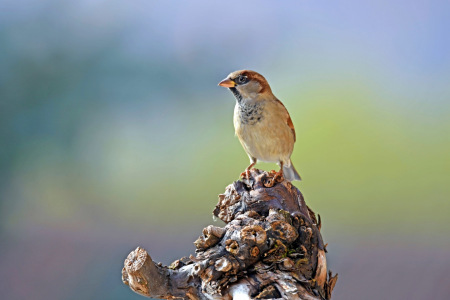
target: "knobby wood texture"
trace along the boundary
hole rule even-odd
[[[154,263],[147,251],[139,247],[128,255],[122,271],[122,280],[134,291],[144,296],[163,299],[299,299],[317,300],[329,299],[338,277],[327,271],[325,248],[320,232],[321,221],[306,204],[300,191],[289,182],[280,177],[277,182],[273,182],[275,173],[252,169],[248,178],[237,181],[227,187],[224,194],[219,195],[219,201],[213,213],[227,224],[224,228],[208,225],[194,243],[197,249],[195,256],[184,257],[172,263],[169,267]]]

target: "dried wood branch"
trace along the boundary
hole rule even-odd
[[[122,273],[122,280],[134,291],[144,296],[165,299],[312,299],[319,300],[331,298],[331,293],[337,281],[337,276],[327,272],[325,249],[320,232],[320,217],[318,222],[314,213],[306,204],[300,191],[289,182],[281,179],[273,185],[274,171],[268,172],[252,169],[249,178],[237,181],[227,187],[224,194],[219,195],[219,201],[213,213],[227,224],[222,228],[210,225],[203,230],[202,234],[194,243],[197,249],[195,256],[181,258],[168,267],[154,263],[146,251],[139,247],[128,255]]]

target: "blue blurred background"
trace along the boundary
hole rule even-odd
[[[0,5],[0,290],[1,299],[143,299],[121,283],[121,270],[125,256],[138,245],[147,249],[155,260],[167,263],[194,252],[193,241],[212,220],[211,213],[219,194],[248,166],[248,158],[234,135],[232,120],[234,97],[216,84],[233,70],[247,68],[261,72],[289,110],[298,134],[293,159],[304,180],[296,184],[304,194],[308,205],[322,216],[324,242],[329,243],[328,266],[340,275],[333,299],[450,299],[450,158],[450,2],[442,0],[356,1],[209,1],[1,0]],[[276,165],[258,164],[259,168],[274,169]]]

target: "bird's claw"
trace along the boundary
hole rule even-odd
[[[281,170],[280,171],[276,173],[273,177],[265,181],[264,186],[268,188],[272,187],[278,182],[282,181],[283,177],[283,174]]]
[[[248,179],[250,179],[250,171],[251,170],[247,169],[245,171],[240,174],[241,178]]]

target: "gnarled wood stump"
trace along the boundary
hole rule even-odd
[[[122,273],[122,280],[134,291],[144,296],[165,299],[330,299],[337,277],[327,272],[325,249],[320,232],[320,216],[318,222],[313,211],[307,207],[300,191],[290,183],[281,178],[278,182],[273,183],[274,171],[268,173],[257,169],[251,169],[250,178],[237,181],[227,187],[225,193],[220,195],[214,214],[228,224],[223,228],[210,225],[204,229],[202,235],[194,242],[197,248],[196,255],[179,259],[167,267],[160,264],[155,264],[147,252],[139,247],[128,255]]]

